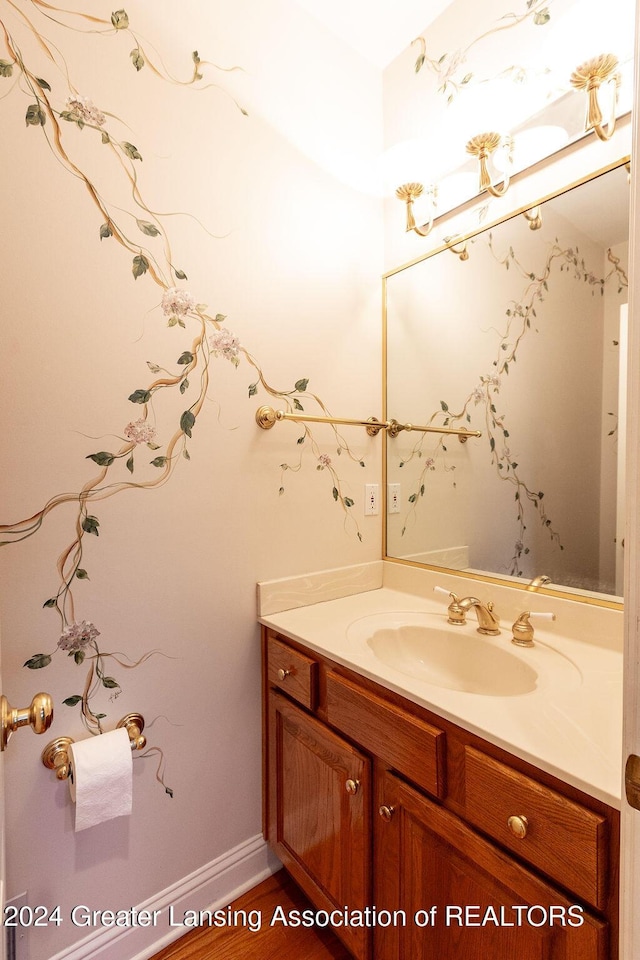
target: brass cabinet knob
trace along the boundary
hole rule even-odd
[[[30,725],[36,734],[42,734],[49,728],[53,719],[53,701],[48,693],[38,693],[33,698],[29,707],[22,709],[12,707],[4,695],[0,696],[0,751],[5,749],[13,732],[22,726]]]
[[[287,677],[291,675],[291,670],[280,668],[277,672],[277,676],[280,681],[284,681]]]
[[[392,818],[395,811],[395,807],[388,805],[381,805],[379,809],[379,815],[387,822],[391,821]]]
[[[511,816],[508,819],[507,824],[513,835],[519,839],[523,839],[526,837],[528,829],[528,821],[527,817],[523,815]]]
[[[356,779],[347,779],[345,786],[346,792],[351,795],[355,795],[358,791],[360,785],[360,781]]]

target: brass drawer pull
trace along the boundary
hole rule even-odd
[[[379,814],[385,822],[390,822],[396,809],[392,806],[386,805],[381,805],[379,809]]]
[[[528,829],[528,820],[526,816],[521,815],[519,816],[510,816],[508,819],[507,824],[513,835],[519,839],[523,839],[526,837]]]
[[[360,785],[360,781],[356,779],[348,779],[345,784],[346,792],[350,795],[355,795],[358,791]]]
[[[291,670],[280,668],[277,672],[277,676],[278,680],[283,681],[289,676],[291,675]]]

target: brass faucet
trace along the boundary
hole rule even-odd
[[[460,600],[452,594],[452,602],[448,608],[448,622],[454,624],[464,624],[466,620],[466,614],[472,606],[475,610],[478,621],[478,632],[487,635],[496,635],[500,634],[499,623],[499,617],[493,611],[495,606],[490,600],[486,605],[474,597],[467,597]]]

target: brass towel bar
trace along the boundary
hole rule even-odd
[[[276,410],[266,405],[259,408],[256,414],[256,421],[262,429],[271,429],[276,422],[286,420],[301,422],[326,423],[344,425],[365,426],[368,436],[377,436],[381,430],[387,430],[390,437],[395,438],[403,431],[409,432],[413,431],[452,435],[458,436],[461,442],[465,442],[470,437],[480,437],[482,432],[448,427],[420,426],[408,423],[402,424],[394,419],[383,422],[374,417],[363,420],[315,416],[291,413],[281,410]]]

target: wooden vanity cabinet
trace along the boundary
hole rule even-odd
[[[617,908],[619,812],[380,686],[263,627],[264,685],[264,829],[271,846],[318,910],[386,910],[395,921],[367,927],[346,924],[332,928],[357,960],[560,960],[614,960],[618,957]]]

